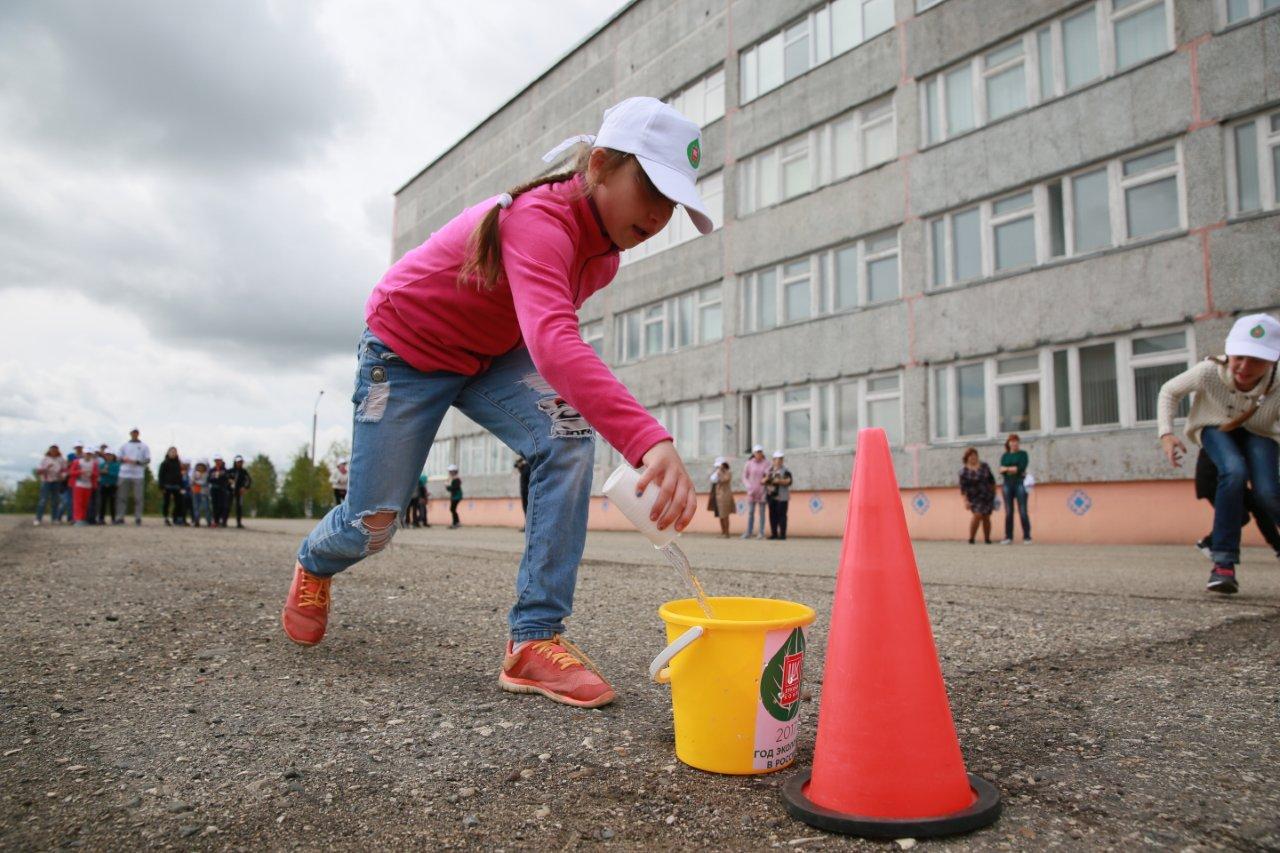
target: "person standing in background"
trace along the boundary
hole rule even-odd
[[[144,486],[145,470],[151,461],[149,447],[139,439],[140,431],[135,428],[130,431],[130,440],[120,446],[117,454],[121,463],[119,482],[121,488],[120,501],[120,517],[128,515],[129,501],[132,496],[135,526],[141,526],[144,500]]]
[[[1014,531],[1014,503],[1017,502],[1023,535],[1023,544],[1031,544],[1032,540],[1025,482],[1026,473],[1029,463],[1029,457],[1026,451],[1020,449],[1020,439],[1018,435],[1010,433],[1005,443],[1005,451],[1000,460],[1000,471],[1003,476],[1002,489],[1006,512],[1005,525],[1005,535],[1000,545],[1012,544]]]
[[[45,508],[49,508],[53,523],[59,523],[62,517],[61,510],[62,491],[66,476],[68,464],[57,445],[51,445],[34,472],[39,485],[39,493],[34,526],[42,525]]]
[[[225,465],[225,459],[220,455],[214,455],[213,460],[213,467],[209,470],[208,479],[209,492],[212,506],[212,517],[211,526],[225,528],[229,516],[230,502],[230,474]]]
[[[179,505],[174,509],[174,523],[180,526],[187,526],[189,517],[194,519],[192,500],[191,475],[191,464],[189,459],[181,459],[180,463],[181,483],[181,488]]]
[[[202,516],[208,524],[212,526],[209,511],[208,464],[202,459],[195,464],[191,474],[192,512],[193,526],[199,527]]]
[[[98,512],[97,523],[100,525],[108,523],[108,518],[113,525],[117,522],[117,497],[120,463],[115,453],[109,449],[104,452],[104,458],[100,465],[100,472],[98,492]]]
[[[88,516],[92,494],[98,483],[99,471],[95,455],[91,452],[82,452],[72,461],[69,471],[69,478],[73,492],[73,518],[75,526],[83,526],[89,524]]]
[[[716,457],[716,467],[712,474],[712,494],[711,499],[712,507],[719,521],[722,538],[729,538],[730,516],[736,512],[736,502],[733,495],[732,482],[732,472],[728,461],[723,457]]]
[[[741,538],[748,539],[754,535],[756,539],[765,539],[766,498],[764,480],[771,466],[764,454],[763,445],[755,444],[752,449],[752,454],[744,466],[742,480],[747,493],[748,509],[748,521],[747,528]],[[759,518],[759,531],[755,529],[757,511]]]
[[[450,497],[450,510],[452,518],[450,529],[456,529],[461,526],[457,508],[463,498],[463,492],[461,480],[458,474],[459,470],[457,465],[450,464],[448,468],[449,479],[448,490]]]
[[[242,517],[243,509],[243,496],[252,486],[252,476],[245,466],[243,456],[237,454],[233,460],[233,466],[230,470],[229,477],[230,496],[234,505],[237,529],[243,529]]]
[[[968,542],[974,545],[977,531],[982,528],[986,544],[991,544],[991,521],[990,517],[994,507],[995,491],[995,479],[988,465],[981,461],[977,447],[969,447],[964,452],[962,458],[962,467],[959,473],[959,487],[966,507],[971,513]]]
[[[162,515],[166,526],[171,526],[175,521],[181,508],[182,496],[181,492],[182,486],[181,463],[178,451],[175,447],[169,447],[159,466],[157,477],[158,484],[162,491]]]
[[[765,486],[768,503],[770,530],[769,540],[786,540],[790,490],[793,480],[792,473],[785,467],[785,456],[782,450],[773,452],[772,467],[765,476]]]
[[[335,505],[342,503],[346,498],[349,482],[348,459],[344,457],[337,460],[335,467],[330,479]]]

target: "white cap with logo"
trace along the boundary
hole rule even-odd
[[[1272,362],[1280,361],[1280,321],[1268,314],[1262,313],[1243,316],[1236,321],[1226,339],[1225,353],[1230,356],[1248,356]]]
[[[576,143],[582,143],[633,154],[656,189],[670,200],[683,206],[700,234],[710,233],[714,226],[695,186],[701,155],[700,127],[670,106],[652,97],[631,97],[605,110],[602,124],[597,134],[569,137],[542,157],[545,162],[553,162]]]

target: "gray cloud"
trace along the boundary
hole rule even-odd
[[[69,0],[9,0],[0,6],[0,106],[10,131],[35,141],[108,162],[133,161],[167,162],[205,172],[242,167],[246,163],[284,162],[311,152],[345,120],[361,112],[362,99],[343,76],[303,4],[222,0],[212,3],[118,0],[108,3],[86,3]]]

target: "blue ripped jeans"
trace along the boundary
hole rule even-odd
[[[357,345],[358,371],[353,398],[355,409],[347,498],[320,521],[299,547],[298,560],[307,571],[323,576],[333,576],[387,545],[415,488],[442,419],[451,405],[492,433],[530,464],[529,504],[526,522],[526,544],[516,580],[516,600],[507,617],[513,641],[544,639],[564,631],[564,619],[571,613],[577,572],[585,542],[594,460],[594,431],[539,377],[526,349],[520,348],[495,359],[487,370],[473,377],[444,371],[422,372],[410,366],[367,329]],[[365,521],[378,513],[395,515],[385,531]]]
[[[1217,467],[1218,475],[1214,504],[1214,521],[1211,539],[1211,556],[1216,565],[1235,566],[1239,561],[1241,528],[1245,520],[1244,498],[1246,486],[1251,484],[1254,503],[1274,519],[1280,519],[1280,475],[1278,471],[1280,447],[1274,439],[1255,434],[1243,428],[1224,433],[1216,427],[1206,427],[1200,432],[1201,446]]]

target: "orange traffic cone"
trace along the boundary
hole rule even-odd
[[[967,832],[992,823],[1000,814],[1000,793],[990,782],[966,773],[942,677],[885,433],[880,429],[862,429],[860,435],[833,607],[812,772],[794,776],[783,786],[787,809],[791,815],[821,829],[870,837],[924,837]]]

